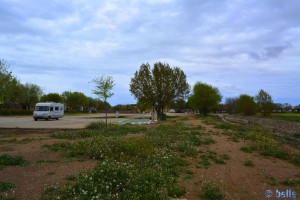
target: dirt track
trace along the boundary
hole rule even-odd
[[[33,120],[32,116],[10,116],[8,117],[0,116],[0,128],[43,128],[50,129],[48,128],[59,129],[63,129],[65,128],[70,129],[74,129],[83,128],[90,123],[95,121],[99,121],[100,120],[105,121],[104,117],[105,115],[101,113],[102,114],[92,114],[64,116],[64,117],[58,120],[51,120],[47,121],[43,120],[35,121]],[[112,123],[122,119],[123,118],[118,119],[114,118],[115,114],[107,114],[109,115],[107,116],[112,118],[108,118],[108,123]],[[126,116],[133,116],[131,117],[140,116],[142,115],[130,114],[126,114]],[[122,116],[125,116],[123,113]]]

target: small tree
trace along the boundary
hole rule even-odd
[[[115,94],[111,92],[111,91],[115,85],[114,82],[113,78],[110,76],[103,76],[95,78],[91,81],[94,82],[96,84],[96,88],[97,89],[93,90],[93,93],[99,96],[103,100],[106,105],[107,101],[107,98],[109,98]],[[106,123],[107,126],[107,111],[105,107]]]
[[[193,109],[200,110],[206,117],[210,110],[214,109],[219,105],[217,104],[221,101],[222,97],[218,89],[219,88],[217,88],[205,83],[197,82],[194,86],[193,90],[193,94],[191,95],[189,99],[189,103]]]
[[[258,106],[259,111],[264,115],[262,116],[269,116],[272,111],[273,107],[273,103],[271,95],[268,94],[268,93],[261,89],[257,95],[255,96],[255,100]]]

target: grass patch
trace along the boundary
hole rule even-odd
[[[252,160],[245,160],[243,164],[245,166],[250,167],[254,167],[254,164]]]
[[[0,155],[0,166],[15,166],[17,165],[24,166],[30,163],[28,162],[30,161],[28,161],[24,158],[20,156],[12,156],[8,154],[2,154],[4,155]]]
[[[193,178],[193,172],[188,170],[183,169],[188,163],[179,157],[185,156],[193,156],[197,154],[194,148],[195,146],[204,145],[212,142],[211,138],[201,135],[198,131],[194,130],[182,122],[178,122],[171,125],[161,124],[153,128],[146,129],[142,127],[127,126],[114,126],[107,129],[110,131],[117,131],[124,128],[127,133],[136,131],[145,133],[139,137],[126,137],[125,134],[119,134],[109,135],[101,133],[103,124],[93,125],[93,129],[84,130],[99,132],[95,135],[91,134],[88,140],[80,136],[81,139],[74,141],[56,143],[44,146],[52,151],[57,151],[68,157],[87,158],[99,160],[99,162],[95,168],[83,172],[66,178],[69,183],[65,187],[57,188],[50,188],[45,190],[41,199],[48,199],[60,197],[62,199],[90,199],[94,198],[105,199],[167,199],[180,197],[186,193],[185,189],[177,184],[177,179],[181,173],[185,173],[185,179],[189,180]]]
[[[242,151],[246,153],[253,153],[255,149],[254,147],[250,146],[243,146],[239,149]]]
[[[15,184],[2,181],[0,181],[0,191],[1,193],[5,192],[9,192],[8,191],[16,188],[16,185]]]
[[[221,200],[225,199],[225,197],[221,192],[218,185],[215,183],[211,181],[207,181],[206,183],[205,181],[203,188],[201,192],[199,192],[199,197],[204,200]]]
[[[185,190],[176,184],[174,180],[174,174],[177,174],[174,158],[170,157],[162,160],[158,157],[154,156],[149,160],[140,164],[122,163],[111,160],[100,163],[93,169],[89,170],[78,175],[76,178],[71,180],[76,182],[72,185],[60,188],[53,188],[46,190],[43,194],[41,199],[47,199],[52,196],[60,197],[60,199],[73,199],[76,197],[80,199],[149,199],[166,199],[169,197],[177,197],[185,194]]]
[[[281,185],[288,186],[300,186],[300,180],[290,179],[288,180],[281,181],[279,182]]]
[[[272,119],[277,119],[282,120],[296,122],[300,122],[300,113],[270,113],[272,114],[268,117]]]
[[[273,138],[273,135],[271,130],[264,128],[252,125],[246,125],[226,124],[219,119],[211,117],[208,119],[213,122],[216,128],[223,129],[223,134],[228,136],[237,140],[239,138],[248,141],[248,145],[241,147],[241,150],[247,153],[251,153],[257,151],[260,155],[277,158],[282,160],[286,160],[296,165],[300,165],[300,152],[296,150],[285,149],[283,145],[278,141]]]
[[[130,133],[138,133],[146,131],[146,127],[137,125],[125,125],[109,124],[108,123],[107,128],[105,123],[101,122],[91,122],[87,127],[87,129],[74,131],[69,131],[57,132],[50,134],[50,138],[51,137],[59,139],[81,139],[93,137],[101,135],[106,136],[119,136],[126,135]]]
[[[36,164],[49,163],[56,163],[60,161],[52,160],[38,160],[34,162],[38,163]]]
[[[266,178],[268,180],[267,183],[268,185],[273,186],[277,186],[278,185],[275,177],[271,175],[267,175]]]
[[[200,155],[200,161],[198,163],[202,168],[207,169],[208,169],[211,164],[209,161],[211,160],[215,162],[217,164],[226,164],[225,160],[229,160],[230,158],[231,157],[227,154],[218,155],[216,152],[208,150]]]
[[[205,156],[200,158],[202,159],[199,161],[200,166],[205,169],[208,169],[210,166],[211,165],[208,158]]]

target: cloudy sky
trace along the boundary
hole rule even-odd
[[[300,104],[300,1],[292,0],[154,0],[129,1],[97,0],[53,0],[49,1],[33,0],[0,0],[0,59],[6,60],[10,65],[10,69],[17,78],[23,83],[29,82],[40,85],[45,93],[69,91],[80,91],[89,96],[95,97],[92,93],[94,86],[90,81],[97,76],[106,75],[112,76],[115,81],[114,96],[108,100],[113,105],[120,103],[136,103],[129,91],[130,79],[143,62],[152,64],[158,61],[165,62],[172,66],[177,66],[184,70],[191,86],[198,81],[204,82],[219,88],[224,98],[229,97],[235,97],[243,93],[251,95],[257,94],[259,90],[263,89],[272,95],[274,101],[282,103],[288,102],[294,105]]]

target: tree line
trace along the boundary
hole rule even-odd
[[[3,60],[0,60],[0,109],[3,114],[8,111],[21,110],[26,110],[31,112],[37,102],[44,102],[48,101],[57,102],[62,102],[65,104],[67,111],[80,111],[99,110],[103,110],[111,107],[109,103],[87,96],[81,92],[76,92],[66,91],[61,94],[55,93],[44,94],[42,88],[37,85],[32,83],[28,83],[22,84],[12,73],[9,69],[9,66],[7,62]]]
[[[265,91],[261,89],[255,97],[246,94],[242,94],[238,97],[234,98],[227,98],[225,104],[220,104],[222,96],[218,88],[203,82],[198,82],[193,86],[192,91],[187,81],[185,73],[178,67],[171,67],[168,63],[156,62],[152,69],[148,63],[141,65],[139,70],[135,72],[134,76],[131,80],[130,87],[130,91],[138,101],[137,107],[141,109],[152,109],[156,111],[158,115],[163,116],[164,108],[178,108],[179,111],[184,109],[193,111],[194,112],[199,112],[205,115],[212,111],[227,111],[230,113],[240,113],[246,115],[253,115],[259,112],[266,116],[270,114],[274,110],[279,110],[283,111],[292,107],[288,104],[274,104],[271,95]],[[294,108],[300,109],[300,104]]]
[[[127,111],[129,110],[133,112],[149,110],[155,111],[162,119],[166,109],[175,108],[178,112],[187,111],[199,112],[205,115],[213,111],[226,111],[230,113],[240,113],[246,115],[254,115],[257,111],[267,115],[274,110],[279,110],[283,111],[292,109],[290,104],[282,104],[274,103],[270,94],[261,89],[255,97],[246,94],[242,94],[238,97],[230,98],[226,98],[225,103],[221,105],[222,96],[218,88],[206,83],[200,82],[196,82],[192,89],[187,80],[185,73],[178,67],[171,67],[169,64],[160,62],[155,63],[152,68],[148,63],[142,64],[131,79],[130,86],[130,92],[137,99],[137,104],[129,104],[125,105],[121,104],[112,107],[106,100],[114,94],[111,91],[114,85],[113,77],[107,77],[103,76],[92,80],[96,85],[96,89],[91,92],[101,97],[98,99],[92,98],[87,96],[81,92],[76,92],[66,91],[61,94],[55,93],[44,94],[40,86],[30,83],[22,84],[9,70],[9,66],[6,61],[0,60],[0,110],[21,108],[25,110],[32,110],[35,104],[40,101],[43,102],[49,101],[65,103],[67,110],[72,111],[92,111],[110,109]],[[300,110],[300,104],[294,108]]]

